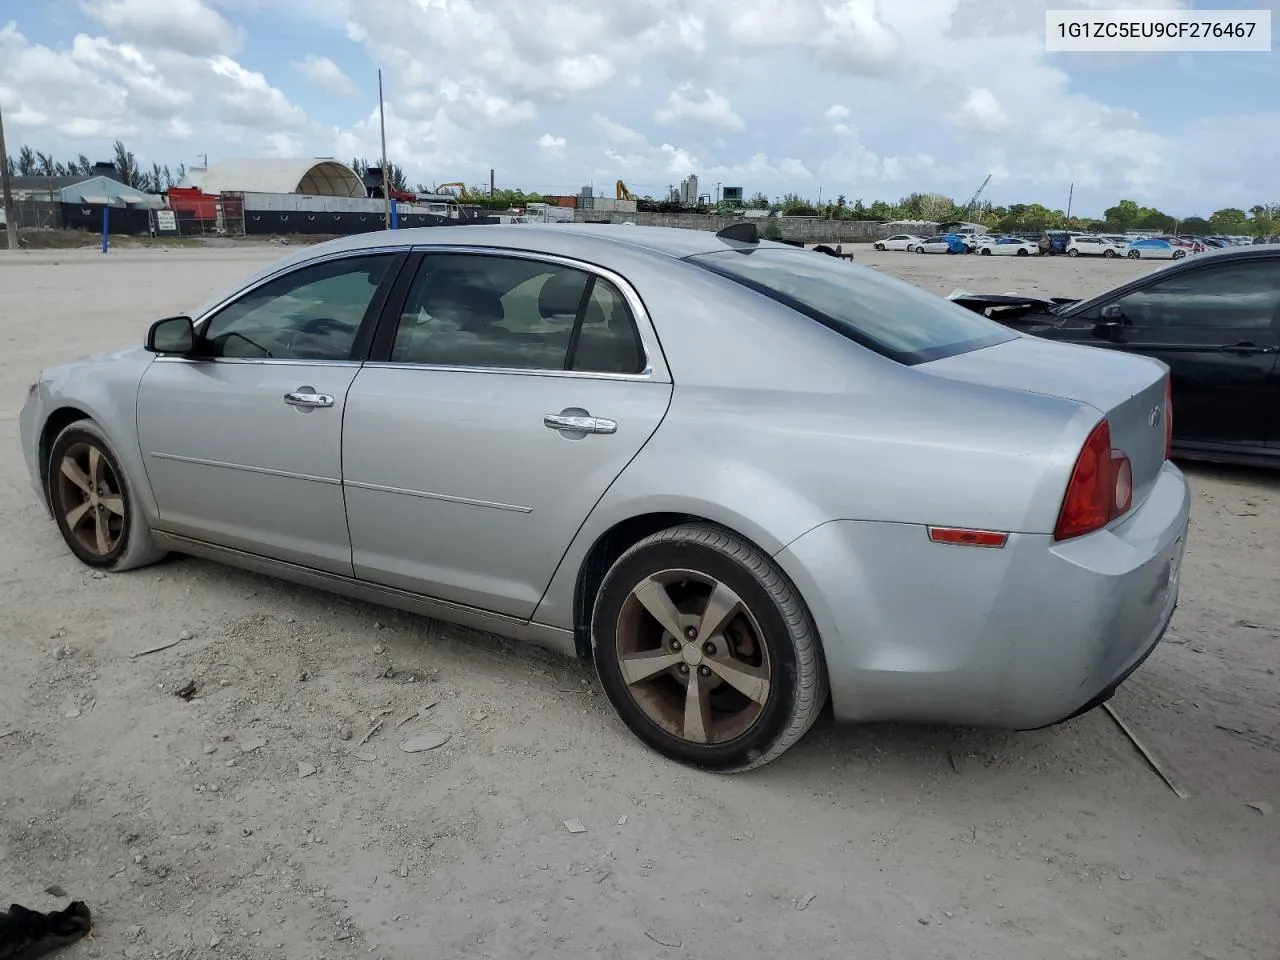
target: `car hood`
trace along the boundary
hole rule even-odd
[[[42,378],[45,382],[53,384],[64,384],[81,376],[92,376],[97,368],[107,364],[119,369],[145,367],[154,359],[154,355],[141,346],[134,346],[93,355],[47,368],[43,371]]]

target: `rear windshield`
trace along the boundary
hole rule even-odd
[[[960,354],[1014,339],[1017,335],[996,322],[896,278],[807,250],[760,247],[750,251],[728,250],[688,257],[687,261],[746,286],[813,319],[872,350],[905,364],[916,364]]]

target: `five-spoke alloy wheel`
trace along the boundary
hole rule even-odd
[[[65,541],[78,559],[90,566],[120,571],[152,563],[164,554],[155,546],[149,527],[133,500],[129,483],[105,435],[95,423],[84,419],[66,427],[52,443],[47,466],[47,490],[52,513]]]
[[[748,769],[773,759],[800,738],[816,718],[826,698],[826,678],[811,620],[795,590],[767,557],[728,531],[711,525],[689,524],[662,531],[631,547],[611,568],[597,598],[593,619],[593,646],[598,670],[606,693],[626,724],[646,743],[670,757],[698,766],[726,771]]]

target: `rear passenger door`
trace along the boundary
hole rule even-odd
[[[456,250],[423,253],[405,270],[379,326],[371,358],[357,376],[348,394],[343,435],[344,486],[356,577],[521,619],[530,617],[574,535],[603,493],[654,432],[667,410],[673,386],[639,298],[622,278],[583,264],[511,251]]]

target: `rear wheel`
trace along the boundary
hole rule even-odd
[[[1070,248],[1072,249],[1067,250],[1067,254],[1071,257],[1075,257],[1079,255],[1079,251],[1074,248]]]
[[[990,256],[992,255],[992,249],[985,247],[980,251],[981,255]]]
[[[874,249],[878,251],[885,251],[886,247],[883,243],[878,242],[874,244]]]
[[[162,558],[166,552],[156,546],[138,501],[104,432],[92,420],[81,420],[64,428],[52,444],[47,471],[47,490],[54,517],[65,541],[77,558],[90,567],[122,571],[153,563]]]
[[[707,524],[687,524],[668,529],[641,540],[622,555],[608,572],[595,602],[592,619],[592,644],[598,673],[607,696],[625,724],[642,741],[664,755],[690,765],[725,772],[744,771],[772,761],[799,740],[811,726],[825,703],[828,686],[815,629],[800,596],[768,557],[726,529]]]
[[[1130,259],[1140,259],[1140,251],[1136,250],[1129,250],[1126,256]]]

